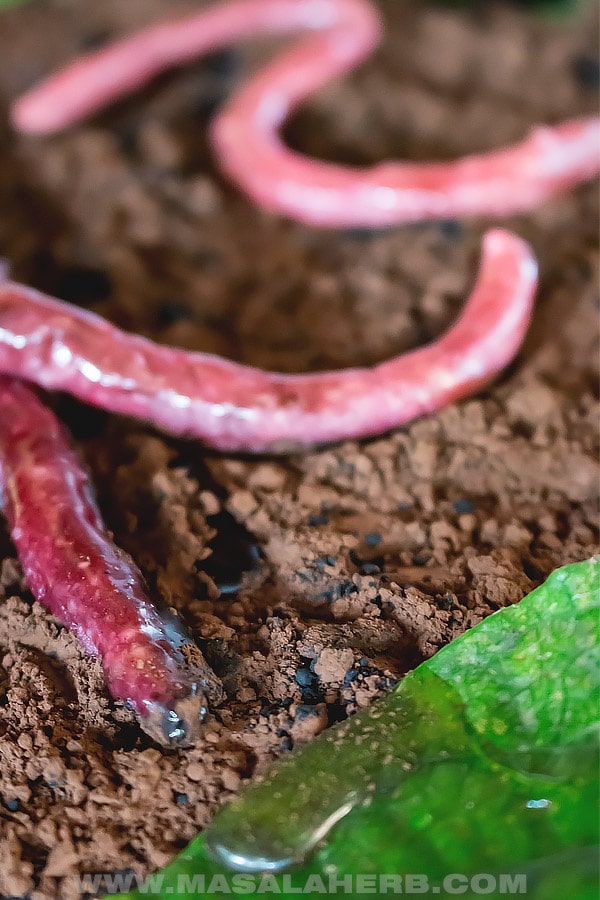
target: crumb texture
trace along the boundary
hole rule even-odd
[[[30,598],[5,527],[0,526],[0,897],[78,900],[77,873],[128,871],[143,875],[166,863],[250,777],[264,773],[272,761],[384,693],[409,669],[490,613],[523,597],[557,566],[585,558],[597,548],[597,190],[586,185],[530,214],[502,222],[534,245],[543,275],[532,326],[517,360],[488,391],[379,439],[279,458],[231,456],[163,437],[142,425],[89,409],[67,398],[53,398],[92,474],[100,507],[117,542],[134,557],[156,598],[179,610],[228,693],[191,749],[163,753],[136,727],[132,714],[106,694],[99,664],[85,655],[73,637]],[[0,32],[0,251],[19,280],[88,308],[153,339],[289,372],[374,363],[439,336],[455,317],[474,275],[485,222],[444,222],[377,232],[319,231],[260,212],[220,177],[205,134],[211,113],[243,76],[269,54],[265,42],[221,53],[159,80],[152,88],[66,134],[44,140],[18,138],[8,130],[6,108],[11,99],[72,55],[176,11],[198,8],[196,0],[51,0],[3,11]],[[387,158],[444,159],[517,141],[535,124],[594,112],[597,103],[596,28],[592,4],[559,25],[498,3],[470,11],[381,0],[387,26],[384,45],[357,72],[325,89],[285,127],[288,143],[306,153],[357,165]]]

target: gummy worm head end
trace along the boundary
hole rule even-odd
[[[200,692],[193,696],[189,696],[176,700],[172,705],[166,705],[162,703],[149,703],[146,707],[146,714],[139,717],[140,726],[150,737],[162,746],[173,748],[190,746],[196,742],[200,734],[200,726],[207,713],[208,707],[208,701],[204,693]]]

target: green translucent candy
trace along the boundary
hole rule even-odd
[[[345,722],[328,730],[300,753],[288,756],[268,779],[251,787],[219,814],[210,827],[148,885],[154,897],[214,897],[221,878],[220,895],[251,892],[235,885],[254,885],[257,891],[292,898],[311,887],[349,897],[363,896],[363,888],[380,897],[426,884],[441,896],[501,896],[509,886],[526,887],[527,900],[584,900],[596,896],[598,825],[598,760],[600,559],[596,558],[560,569],[518,605],[500,611],[447,646],[405,678],[389,696]],[[245,882],[235,872],[255,872]],[[444,881],[457,872],[458,880]]]

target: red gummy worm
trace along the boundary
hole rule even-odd
[[[481,386],[512,359],[529,323],[538,270],[529,246],[508,232],[494,229],[485,236],[479,278],[460,318],[448,332],[434,343],[372,368],[304,375],[271,374],[205,354],[164,347],[122,331],[95,315],[0,278],[0,373],[0,457],[0,484],[4,508],[32,593],[77,634],[86,649],[101,657],[110,691],[132,704],[147,731],[163,743],[192,741],[207,699],[220,693],[202,660],[195,670],[185,662],[186,633],[148,603],[141,575],[131,560],[112,544],[92,498],[85,475],[54,416],[25,385],[6,377],[11,374],[50,390],[64,390],[105,409],[148,420],[161,429],[227,450],[271,451],[380,432],[435,409]],[[590,118],[538,130],[519,145],[450,163],[428,164],[389,162],[364,170],[313,161],[285,148],[277,132],[290,111],[329,79],[358,63],[378,42],[381,24],[367,0],[238,0],[210,8],[176,22],[159,25],[82,58],[21,98],[12,109],[13,122],[20,130],[47,134],[66,126],[151,79],[162,70],[236,40],[262,33],[309,32],[243,87],[213,123],[212,137],[223,170],[260,204],[313,225],[378,226],[430,218],[484,214],[501,215],[529,209],[561,190],[595,174],[599,166],[599,120]]]
[[[0,370],[31,381],[46,389],[66,391],[93,405],[147,420],[170,434],[203,439],[208,445],[226,450],[283,452],[297,446],[379,433],[461,397],[486,382],[509,362],[519,347],[530,318],[537,281],[537,265],[528,244],[508,232],[497,229],[486,233],[478,279],[460,317],[447,333],[433,343],[376,366],[321,373],[293,375],[266,372],[202,353],[167,347],[124,332],[90,312],[76,308],[13,282],[0,284]]]
[[[538,127],[521,143],[496,151],[445,163],[386,162],[366,170],[315,161],[287,149],[276,133],[291,110],[327,81],[357,64],[379,41],[380,25],[376,11],[367,0],[238,0],[217,5],[177,21],[160,24],[79,59],[22,97],[11,111],[17,129],[46,134],[66,126],[148,81],[162,70],[239,39],[263,33],[309,32],[302,40],[249,80],[216,118],[212,127],[212,138],[222,169],[260,205],[313,225],[375,227],[424,219],[479,215],[504,216],[534,208],[550,196],[596,174],[600,166],[600,119],[591,117],[570,121],[555,127]]]
[[[162,615],[147,598],[142,575],[128,555],[114,545],[105,528],[90,489],[88,479],[55,415],[21,382],[0,375],[0,506],[8,521],[28,584],[35,598],[75,633],[86,651],[101,658],[106,681],[114,697],[126,700],[139,716],[140,724],[154,739],[164,744],[187,744],[195,739],[209,699],[219,694],[212,674],[175,615],[166,612]],[[195,664],[191,666],[184,654],[186,644],[192,645]]]

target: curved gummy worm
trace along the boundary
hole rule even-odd
[[[304,375],[268,373],[204,354],[169,348],[123,332],[97,316],[8,281],[0,264],[0,477],[0,497],[28,582],[35,596],[77,634],[85,648],[101,657],[110,690],[137,710],[142,726],[161,743],[193,741],[208,698],[217,699],[221,690],[196,650],[197,667],[186,662],[187,637],[180,624],[154,608],[145,595],[142,576],[129,558],[111,543],[90,492],[87,479],[55,417],[18,377],[50,390],[65,390],[94,405],[147,420],[173,434],[199,438],[220,449],[269,451],[380,432],[441,406],[479,387],[510,361],[519,346],[529,321],[538,274],[530,248],[510,233],[496,229],[486,234],[478,281],[460,317],[446,334],[431,344],[372,368]],[[213,123],[212,138],[223,169],[259,204],[315,225],[378,226],[421,219],[476,214],[502,215],[532,208],[547,197],[598,172],[599,120],[590,118],[538,130],[517,146],[451,163],[427,164],[388,162],[365,171],[313,161],[287,150],[276,133],[290,111],[327,80],[357,64],[378,42],[380,27],[375,11],[365,0],[239,0],[207,9],[180,21],[156,26],[81,59],[21,98],[12,109],[13,122],[20,130],[47,134],[66,126],[149,80],[164,69],[233,41],[261,33],[310,32],[242,87]]]
[[[591,117],[570,121],[555,127],[538,127],[521,143],[499,150],[446,163],[416,163],[386,162],[367,170],[314,161],[285,148],[276,132],[292,109],[332,77],[347,70],[364,58],[380,39],[380,24],[374,8],[365,0],[236,0],[205,9],[181,20],[158,25],[81,58],[22,97],[13,107],[12,116],[17,129],[45,134],[67,126],[148,81],[161,71],[233,41],[263,33],[278,34],[305,30],[310,33],[247,82],[213,121],[212,138],[222,170],[259,204],[310,224],[325,226],[381,226],[424,219],[477,215],[503,216],[531,209],[561,190],[594,176],[600,167],[600,119]]]
[[[76,634],[85,650],[101,658],[106,681],[114,697],[125,700],[138,714],[141,725],[153,738],[164,744],[184,744],[194,740],[209,700],[219,695],[219,689],[201,656],[175,615],[159,612],[147,597],[142,575],[130,557],[114,545],[103,524],[84,471],[68,441],[62,425],[31,389],[18,381],[0,375],[0,478],[2,506],[29,586],[34,596]],[[190,665],[183,652],[185,645],[193,646],[194,665]]]
[[[378,433],[433,410],[476,389],[506,365],[517,351],[529,321],[537,280],[537,265],[528,245],[510,233],[497,229],[485,234],[479,277],[460,317],[447,333],[433,343],[373,367],[300,375],[272,373],[237,364],[212,355],[167,347],[122,331],[96,315],[65,304],[16,283],[0,284],[0,370],[34,382],[45,389],[66,391],[95,406],[144,419],[171,434],[200,439],[219,449],[277,452],[299,446]]]

